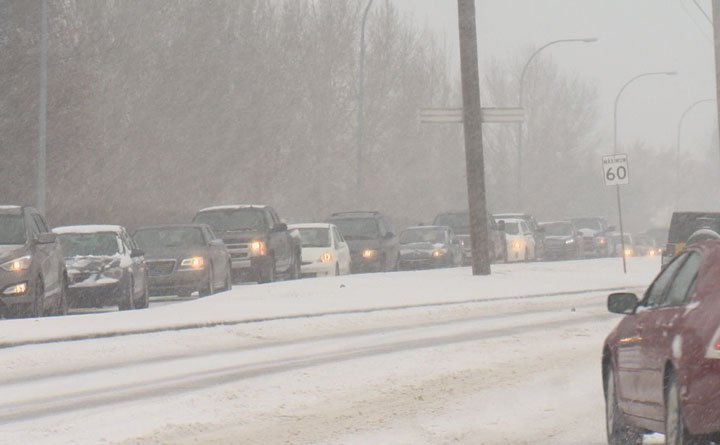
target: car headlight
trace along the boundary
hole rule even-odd
[[[28,286],[26,282],[22,282],[24,283],[17,284],[9,287],[4,290],[3,293],[5,295],[21,295],[27,292],[28,288]]]
[[[204,267],[204,257],[194,257],[183,259],[181,263],[181,268],[183,269],[202,270]]]
[[[444,256],[446,253],[446,251],[442,249],[437,249],[432,252],[432,256],[435,258],[438,258]]]
[[[101,275],[104,277],[118,280],[122,279],[123,273],[123,269],[118,267],[112,267],[102,271]]]
[[[511,243],[511,249],[514,251],[520,251],[522,247],[522,242],[519,240],[513,240]]]
[[[566,246],[568,244],[572,244],[576,241],[573,239],[569,239],[565,241]]]
[[[368,260],[374,259],[377,255],[377,250],[371,249],[364,249],[362,253],[362,258]]]
[[[320,262],[323,263],[327,264],[331,262],[333,258],[332,254],[330,252],[326,252],[322,254],[319,259]]]
[[[17,272],[27,270],[30,268],[32,260],[32,255],[27,255],[22,257],[11,260],[0,265],[1,268],[9,272]]]
[[[263,241],[252,241],[249,245],[249,252],[250,256],[265,256],[267,253],[267,244]]]
[[[598,244],[603,245],[607,242],[606,241],[605,238],[600,238],[597,240]]]

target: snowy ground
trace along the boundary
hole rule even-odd
[[[605,444],[599,362],[602,340],[618,319],[605,311],[606,289],[645,287],[660,268],[657,259],[632,259],[625,277],[618,259],[496,266],[491,277],[472,277],[468,269],[366,275],[238,287],[228,294],[133,312],[80,315],[52,319],[0,321],[0,344],[52,342],[1,349],[0,443],[162,443],[325,444]],[[61,343],[61,338],[96,337],[130,332],[146,333]],[[188,327],[203,324],[215,327],[151,332],[172,327]]]

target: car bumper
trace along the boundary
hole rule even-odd
[[[176,271],[169,275],[161,276],[148,276],[148,289],[151,295],[175,295],[181,293],[199,291],[207,281],[207,272],[204,270],[188,270],[184,271]]]
[[[256,276],[262,271],[266,272],[272,265],[272,258],[268,256],[261,256],[259,257],[254,257],[243,259],[233,259],[231,264],[233,276],[238,278],[244,275],[252,274]]]
[[[351,273],[366,273],[381,272],[383,271],[383,267],[382,263],[379,258],[375,258],[368,260],[364,259],[359,256],[353,256],[351,264]]]
[[[402,270],[406,270],[429,269],[442,267],[447,265],[448,258],[444,256],[435,258],[434,257],[428,258],[400,258],[399,267]]]
[[[335,263],[312,263],[310,264],[303,264],[301,267],[301,273],[303,277],[322,277],[331,276],[335,275]]]
[[[568,259],[577,256],[578,250],[574,243],[569,245],[555,246],[545,246],[544,255],[544,259],[550,260],[551,259]]]
[[[70,285],[67,290],[68,300],[71,307],[92,307],[104,305],[112,305],[120,303],[124,296],[123,293],[124,287],[120,281],[110,284],[101,284],[90,286],[84,286]]]

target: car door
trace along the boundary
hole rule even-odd
[[[657,414],[657,408],[654,403],[654,384],[656,377],[656,371],[651,360],[649,360],[645,348],[652,347],[652,342],[645,330],[654,324],[658,313],[657,309],[663,307],[665,296],[675,274],[687,257],[686,253],[671,263],[668,267],[659,274],[646,292],[635,314],[626,316],[618,327],[619,340],[616,346],[616,366],[621,407],[629,414],[651,419],[655,418]]]
[[[667,361],[678,357],[681,339],[678,335],[683,329],[682,323],[687,303],[701,263],[701,255],[696,252],[689,252],[668,285],[667,289],[658,306],[651,310],[652,315],[642,320],[641,325],[642,334],[645,339],[642,350],[642,360],[646,370],[646,380],[641,387],[644,392],[641,396],[651,410],[654,419],[660,420],[664,419],[664,372]]]

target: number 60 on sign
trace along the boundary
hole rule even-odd
[[[617,154],[615,155],[603,156],[602,161],[604,182],[606,186],[629,184],[629,173],[627,155],[625,154]]]

